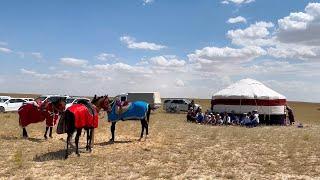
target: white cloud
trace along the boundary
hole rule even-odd
[[[269,55],[276,58],[282,58],[286,59],[290,58],[291,59],[310,60],[318,60],[320,56],[320,48],[318,47],[304,46],[292,44],[293,45],[287,44],[282,44],[280,43],[274,47],[271,47],[267,49]]]
[[[158,56],[150,58],[151,63],[156,66],[171,67],[181,67],[185,65],[187,63],[183,60],[180,60],[176,58],[170,57],[161,56]]]
[[[278,20],[278,24],[279,26],[278,30],[276,34],[278,40],[283,43],[293,43],[297,44],[297,43],[310,46],[320,46],[320,3],[309,3],[306,7],[304,12],[300,12],[290,13],[290,15]]]
[[[255,2],[255,0],[224,0],[220,2],[223,4],[228,4],[233,3],[237,5],[245,4],[249,4],[250,3]]]
[[[79,59],[67,57],[62,58],[60,59],[60,63],[64,65],[76,67],[83,67],[87,65],[88,61],[86,60]]]
[[[233,18],[229,18],[227,22],[228,23],[232,24],[237,23],[246,23],[247,22],[245,18],[241,16],[240,16]]]
[[[200,50],[196,50],[193,54],[189,54],[188,56],[191,62],[199,62],[203,64],[214,63],[241,63],[250,61],[255,58],[265,55],[266,55],[266,51],[263,49],[259,47],[255,46],[249,46],[242,48],[238,49],[227,47],[220,48],[218,47],[206,47]]]
[[[12,51],[12,50],[8,48],[0,47],[0,52],[7,53],[11,53]]]
[[[143,5],[147,5],[153,3],[155,1],[153,0],[141,0],[143,1]]]
[[[275,26],[274,25],[273,23],[269,22],[260,21],[250,25],[249,27],[244,29],[230,30],[227,33],[227,37],[232,40],[232,43],[236,45],[245,46],[258,46],[273,45],[274,43],[274,39],[270,37],[270,33],[269,29]]]
[[[115,58],[116,56],[113,54],[106,53],[102,53],[100,54],[96,57],[98,60],[105,61],[111,60]]]
[[[179,80],[176,80],[175,85],[178,87],[184,87],[185,85],[185,84],[181,79],[177,79]]]
[[[126,44],[128,48],[132,49],[136,49],[153,50],[153,51],[160,50],[166,48],[166,46],[153,43],[147,42],[136,42],[135,38],[128,36],[122,36],[121,38],[120,36],[120,41]]]

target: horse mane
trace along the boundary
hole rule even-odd
[[[104,97],[102,96],[98,97],[95,95],[91,102],[93,104],[94,104],[100,100],[100,99]]]

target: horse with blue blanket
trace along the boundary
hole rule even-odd
[[[149,104],[143,101],[127,102],[122,102],[118,99],[116,99],[111,105],[111,112],[108,112],[108,121],[112,122],[111,127],[111,131],[112,137],[109,142],[114,142],[115,136],[115,129],[116,123],[120,120],[140,120],[141,122],[142,128],[140,137],[139,141],[140,140],[142,139],[144,134],[144,130],[146,130],[146,137],[148,134],[148,128],[150,116],[151,108]]]

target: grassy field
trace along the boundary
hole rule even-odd
[[[165,179],[198,179],[202,178],[215,179],[307,179],[320,178],[320,104],[293,102],[289,103],[294,109],[298,121],[304,123],[304,128],[277,126],[264,126],[256,128],[232,127],[220,127],[194,124],[185,122],[185,114],[168,114],[161,111],[152,113],[150,125],[150,136],[142,141],[137,141],[140,133],[141,123],[132,121],[118,123],[116,131],[116,143],[112,144],[107,143],[110,137],[110,124],[104,118],[103,113],[96,132],[94,150],[91,154],[85,152],[85,137],[81,137],[80,142],[81,148],[81,157],[77,157],[74,152],[69,159],[64,160],[64,152],[66,136],[54,134],[53,139],[44,140],[43,136],[45,124],[41,123],[28,126],[30,139],[21,139],[21,130],[18,124],[18,115],[14,113],[0,114],[0,179],[14,178],[19,179],[23,178],[30,179],[72,179],[76,178],[89,179],[152,179],[156,178]],[[197,100],[203,107],[209,107],[209,100]]]

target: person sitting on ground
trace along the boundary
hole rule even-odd
[[[215,120],[216,118],[216,124],[219,125],[223,125],[223,121],[220,115],[221,114],[216,114]]]
[[[210,122],[209,120],[208,124],[213,125],[216,123],[215,115],[212,114],[214,113],[211,113],[209,114],[210,118]]]
[[[252,122],[252,126],[256,127],[259,123],[259,115],[257,110],[254,110],[252,114],[252,118],[253,116],[252,120],[251,124]]]
[[[197,123],[201,124],[202,123],[204,122],[204,114],[203,114],[201,109],[199,108],[198,107],[198,112],[196,116]]]
[[[195,119],[195,113],[193,108],[191,108],[188,110],[187,117],[187,121],[193,122],[197,121]]]
[[[234,111],[231,111],[230,117],[231,121],[231,124],[234,125],[238,125],[239,123],[239,118],[235,115]]]
[[[231,120],[230,117],[227,112],[224,112],[223,123],[226,125],[230,125],[231,124]]]
[[[247,113],[249,114],[245,114],[245,116],[243,120],[243,124],[247,127],[251,127],[252,123],[251,125],[251,118],[250,120],[251,112]]]

